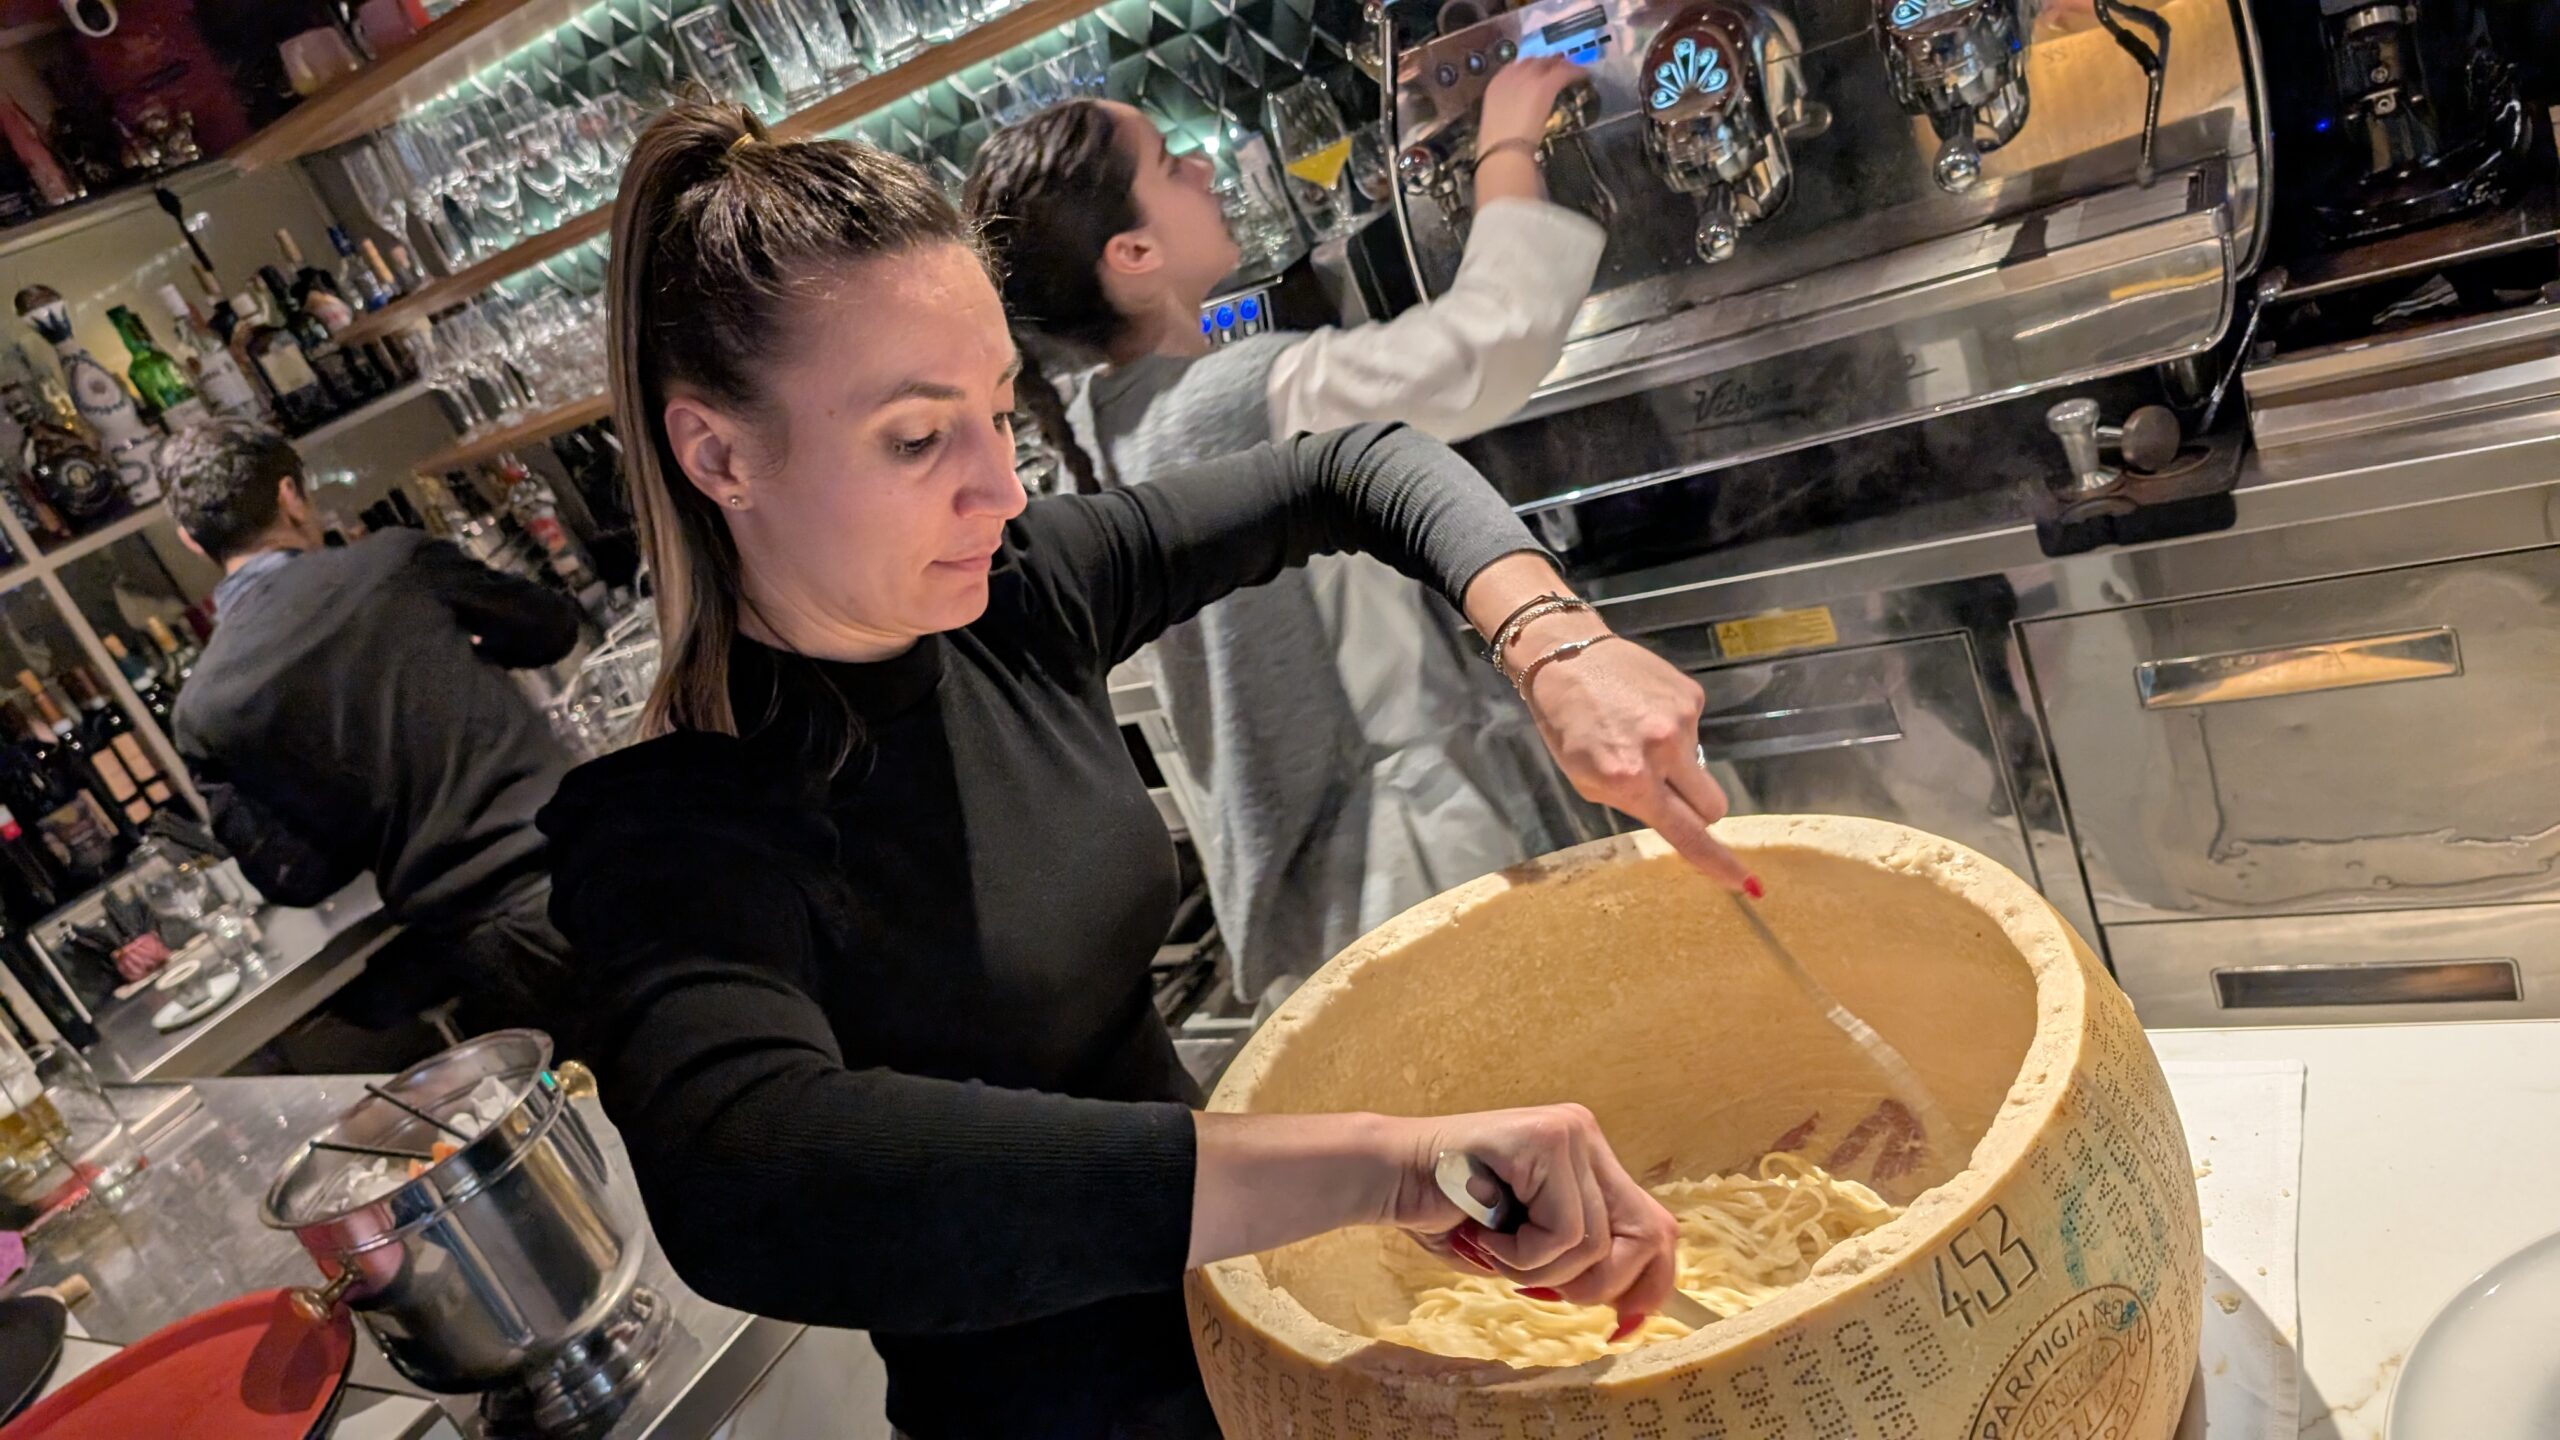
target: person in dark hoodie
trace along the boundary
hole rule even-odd
[[[533,821],[573,759],[508,671],[557,663],[576,645],[582,617],[571,599],[484,566],[448,543],[404,527],[325,549],[299,454],[281,435],[240,421],[218,420],[183,429],[164,444],[159,466],[184,541],[226,571],[214,594],[219,624],[175,705],[172,738],[210,809],[214,832],[271,901],[312,906],[371,870],[387,912],[410,931],[317,1016],[279,1041],[284,1065],[299,1070],[389,1070],[440,1047],[420,1012],[458,998],[455,1022],[465,1032],[541,1021],[566,972],[565,945],[549,921],[544,842]]]

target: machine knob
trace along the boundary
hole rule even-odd
[[[1982,167],[1982,153],[1970,130],[1969,120],[1966,129],[1946,140],[1940,149],[1933,167],[1933,176],[1938,187],[1951,194],[1960,194],[1970,189],[1980,178]]]
[[[1696,233],[1696,248],[1702,260],[1708,263],[1717,263],[1731,258],[1738,248],[1739,228],[1729,210],[1712,211],[1701,218]]]
[[[2099,447],[2100,411],[2096,401],[2083,397],[2058,402],[2047,410],[2048,427],[2060,440],[2073,475],[2074,488],[2085,494],[2111,488],[2122,476],[2102,463]]]
[[[2133,469],[2148,473],[2159,473],[2175,461],[2183,442],[2181,426],[2175,414],[2163,405],[2145,405],[2132,410],[2121,427],[2099,426],[2096,433],[2100,443],[2113,443],[2126,464]]]

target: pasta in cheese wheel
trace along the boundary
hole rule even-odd
[[[1827,1172],[1820,1223],[1778,1248],[1747,1237],[1727,1245],[1728,1287],[1686,1286],[1726,1318],[1693,1334],[1657,1317],[1627,1345],[1588,1347],[1569,1314],[1524,1321],[1498,1281],[1460,1282],[1398,1232],[1355,1229],[1203,1268],[1186,1285],[1197,1351],[1230,1440],[1523,1440],[1777,1436],[1830,1440],[2167,1440],[2196,1367],[2203,1261],[2193,1175],[2166,1084],[2126,1000],[2086,946],[2025,882],[1969,850],[1901,826],[1839,817],[1748,817],[1718,828],[1770,885],[1762,913],[1816,980],[1908,1059],[1955,1133],[1932,1134],[1867,1057],[1766,956],[1729,903],[1650,834],[1603,841],[1452,890],[1365,937],[1317,974],[1246,1046],[1210,1105],[1230,1111],[1448,1113],[1572,1099],[1591,1107],[1627,1166],[1706,1230],[1751,1222],[1754,1212],[1739,1186],[1795,1187]],[[1510,1339],[1470,1349],[1440,1323],[1467,1314],[1513,1326]],[[1743,1274],[1790,1248],[1795,1262]],[[1830,1229],[1844,1196],[1855,1219]]]

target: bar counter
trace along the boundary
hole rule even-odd
[[[20,1287],[54,1284],[75,1272],[88,1277],[95,1294],[73,1309],[73,1338],[52,1387],[168,1323],[243,1293],[272,1287],[315,1284],[320,1273],[290,1234],[265,1228],[258,1210],[270,1180],[297,1145],[362,1096],[362,1077],[257,1077],[119,1089],[118,1105],[136,1124],[149,1162],[134,1192],[109,1209],[94,1203],[46,1228],[32,1247],[33,1268]],[[640,1277],[668,1306],[669,1331],[636,1400],[605,1434],[611,1440],[706,1436],[717,1430],[801,1336],[804,1326],[734,1312],[701,1299],[676,1278],[651,1240]],[[476,1432],[473,1397],[431,1397],[395,1374],[360,1323],[350,1387],[332,1435],[337,1440],[415,1440]],[[579,1103],[633,1210],[638,1204],[622,1142],[593,1102]]]

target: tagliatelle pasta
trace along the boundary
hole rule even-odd
[[[1836,1178],[1794,1154],[1776,1153],[1762,1158],[1754,1174],[1670,1182],[1653,1190],[1679,1223],[1679,1288],[1726,1318],[1765,1302],[1801,1279],[1837,1244],[1882,1226],[1901,1212],[1864,1185]],[[1499,1360],[1520,1367],[1572,1365],[1691,1333],[1689,1326],[1663,1316],[1650,1316],[1636,1332],[1613,1344],[1609,1338],[1619,1319],[1610,1308],[1524,1298],[1507,1279],[1453,1272],[1435,1263],[1415,1262],[1400,1275],[1416,1298],[1405,1320],[1376,1328],[1377,1337],[1450,1357]]]

